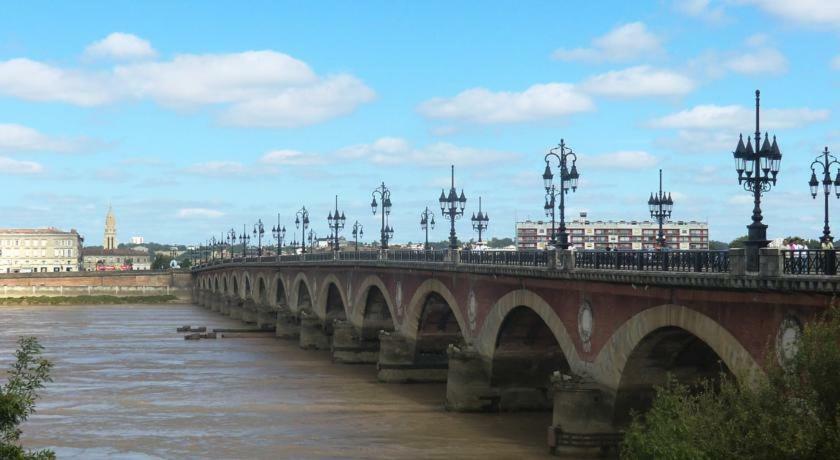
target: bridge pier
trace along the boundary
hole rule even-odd
[[[261,305],[257,307],[257,314],[256,319],[257,327],[264,330],[270,330],[275,329],[277,321],[277,316],[276,312],[272,308],[268,306],[263,306]]]
[[[210,302],[210,310],[214,312],[220,312],[221,306],[222,303],[224,299],[222,295],[217,293],[218,294],[214,294]]]
[[[554,405],[552,425],[548,429],[548,442],[551,453],[558,456],[575,458],[590,457],[618,457],[621,434],[614,428],[613,417],[615,399],[611,391],[599,385],[588,377],[575,377],[557,373],[551,378],[554,389]]]
[[[276,338],[299,340],[300,332],[300,322],[298,317],[291,312],[288,306],[283,305],[279,307],[276,315],[275,334]]]
[[[240,319],[247,324],[257,324],[257,306],[253,300],[248,299],[243,303],[242,310],[242,314]]]
[[[497,412],[499,408],[499,396],[497,390],[491,387],[488,365],[473,347],[465,347],[461,348],[450,344],[447,350],[448,358],[448,370],[446,380],[446,401],[445,406],[447,410],[462,412]]]
[[[382,331],[379,335],[380,343],[380,350],[377,365],[377,377],[379,381],[389,383],[436,382],[445,382],[447,377],[447,363],[433,362],[425,362],[416,355],[416,343],[395,332]]]
[[[243,308],[241,300],[236,296],[229,301],[228,306],[228,314],[231,319],[242,319],[243,313]]]
[[[300,322],[299,347],[303,349],[326,350],[330,350],[330,337],[325,329],[323,321],[313,314],[301,311]]]
[[[356,327],[347,321],[339,320],[335,320],[333,324],[332,349],[332,360],[337,363],[354,364],[373,364],[377,363],[379,356],[379,343],[375,340],[366,340]]]

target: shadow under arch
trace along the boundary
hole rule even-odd
[[[468,329],[460,308],[452,292],[440,281],[436,279],[428,279],[421,284],[414,292],[408,305],[401,329],[404,336],[410,340],[417,340],[418,333],[422,325],[421,320],[426,310],[426,304],[430,294],[434,294],[442,300],[448,308],[451,313],[455,323],[462,335],[464,341],[468,343],[468,338],[465,333]]]
[[[257,293],[256,302],[261,305],[265,306],[268,305],[268,297],[266,284],[265,280],[263,276],[258,276],[257,280]]]
[[[380,331],[391,332],[395,330],[395,322],[391,312],[391,307],[387,300],[386,294],[376,285],[371,285],[366,290],[363,303],[359,307],[362,311],[362,316],[361,335],[363,340],[379,341],[379,335]]]
[[[315,310],[316,315],[330,323],[335,319],[347,320],[347,316],[348,304],[346,296],[339,280],[335,275],[329,274],[324,279],[320,287],[316,297],[317,303]]]
[[[288,307],[288,299],[286,291],[284,282],[281,274],[277,273],[274,278],[274,289],[273,293],[274,305],[276,307]]]
[[[414,307],[415,316],[411,313],[407,318],[403,331],[410,332],[406,327],[414,326],[409,340],[414,343],[414,362],[416,366],[432,368],[447,368],[449,360],[447,352],[449,345],[463,347],[467,342],[462,321],[459,321],[459,314],[452,295],[441,283],[442,290],[431,288],[424,292],[418,289],[413,299],[418,298]]]
[[[376,287],[384,298],[385,306],[388,310],[388,316],[393,319],[396,318],[392,297],[387,287],[380,277],[376,275],[369,275],[359,284],[359,288],[353,303],[353,307],[350,322],[358,327],[363,327],[367,307],[366,303],[368,299],[369,292],[372,287]]]
[[[219,277],[217,276],[215,277],[214,278],[214,286],[213,291],[214,293],[218,293],[220,292],[219,289],[220,288],[219,283]]]
[[[311,293],[313,292],[311,289],[309,282],[305,274],[301,272],[295,278],[293,283],[295,299],[294,302],[294,307],[296,312],[305,311],[313,312],[314,307]]]

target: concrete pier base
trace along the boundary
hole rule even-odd
[[[299,340],[300,332],[300,328],[299,319],[286,307],[280,307],[276,315],[275,334],[276,338]]]
[[[330,350],[330,337],[324,329],[324,325],[322,320],[313,314],[302,312],[300,320],[300,328],[299,345],[301,349]]]
[[[240,319],[247,324],[257,324],[257,312],[252,304],[251,306],[244,306],[242,309],[242,315]]]
[[[243,313],[243,308],[241,305],[235,304],[230,304],[229,306],[228,313],[231,319],[242,319]]]
[[[346,321],[335,320],[333,324],[333,332],[331,349],[333,362],[348,364],[373,364],[377,363],[379,355],[379,342],[375,340],[367,340],[363,339],[354,326]]]
[[[377,365],[377,377],[379,381],[388,383],[445,382],[448,370],[446,363],[419,363],[416,358],[415,351],[415,344],[399,334],[382,331],[379,336],[380,342],[380,350]]]
[[[256,323],[258,328],[265,330],[274,330],[276,326],[277,320],[277,316],[275,311],[268,310],[269,307],[260,307],[257,313]]]
[[[222,304],[222,299],[218,296],[214,296],[210,303],[210,310],[214,312],[219,312],[221,307],[220,306],[221,302]]]
[[[499,408],[499,396],[497,391],[491,387],[487,364],[483,361],[477,351],[471,347],[459,348],[453,345],[449,345],[447,352],[449,360],[448,365],[446,396],[446,410],[462,412],[497,412]]]
[[[567,376],[557,373],[551,378],[554,389],[553,425],[548,428],[548,442],[551,453],[563,457],[577,458],[598,457],[617,458],[621,437],[613,425],[612,420],[614,400],[610,392],[606,391],[589,378]]]

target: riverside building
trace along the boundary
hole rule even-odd
[[[591,221],[583,217],[566,223],[570,246],[577,250],[604,250],[608,248],[615,250],[652,250],[656,248],[656,239],[658,231],[658,223],[650,221]],[[708,249],[709,240],[708,223],[693,221],[672,221],[662,225],[668,249],[675,250],[703,250]],[[518,250],[545,249],[549,246],[551,235],[551,221],[529,221],[516,222],[516,245]],[[558,242],[560,230],[556,230]],[[555,223],[558,229],[560,223]]]
[[[0,229],[0,273],[19,273],[80,271],[81,237],[74,228],[68,232],[51,227],[34,229]]]

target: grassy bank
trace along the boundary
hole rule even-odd
[[[79,305],[83,304],[88,305],[93,304],[97,305],[104,304],[150,304],[169,303],[179,300],[175,295],[129,296],[91,295],[82,295],[80,296],[36,296],[20,297],[0,298],[0,305]]]

